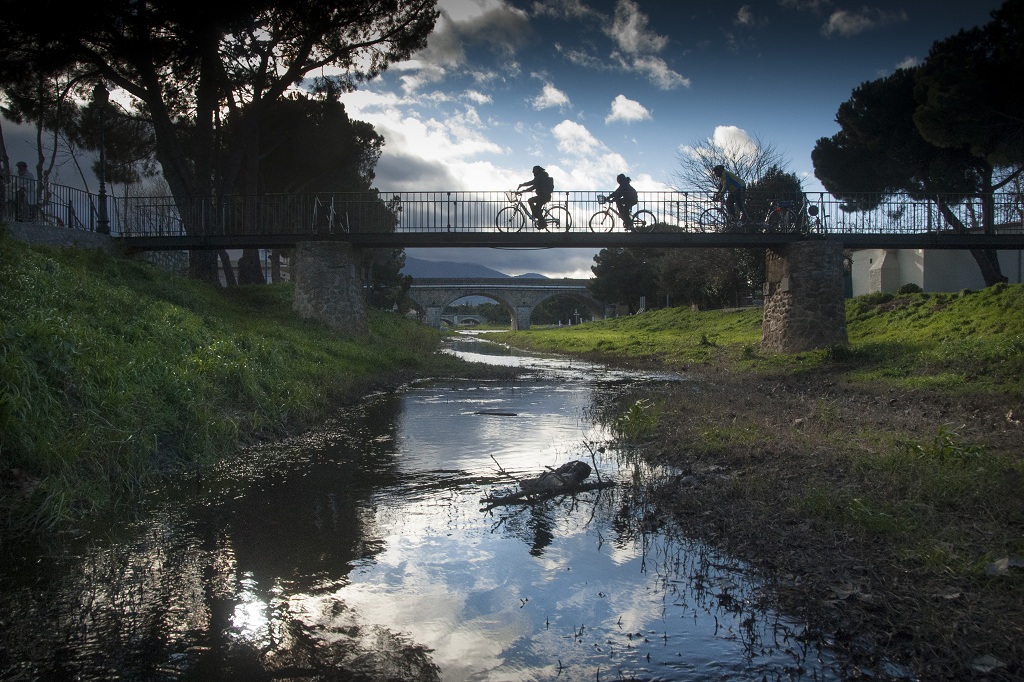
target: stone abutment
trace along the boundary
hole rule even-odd
[[[795,353],[848,343],[846,323],[843,271],[843,245],[837,241],[806,241],[770,249],[766,257],[765,298],[761,349],[770,352]]]
[[[359,266],[359,251],[347,243],[334,241],[316,242],[304,241],[298,243],[294,249],[292,261],[292,277],[294,284],[294,295],[293,308],[302,317],[316,320],[339,332],[360,335],[367,333],[368,325]]]

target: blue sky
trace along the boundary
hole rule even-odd
[[[373,123],[386,141],[375,184],[383,190],[505,190],[529,178],[534,163],[549,169],[559,190],[609,190],[617,173],[625,172],[639,189],[665,189],[679,184],[673,176],[687,147],[702,139],[739,142],[754,137],[774,145],[809,190],[820,189],[809,157],[816,140],[836,133],[835,112],[858,85],[923,61],[934,41],[988,22],[999,1],[774,0],[759,2],[694,2],[651,0],[439,0],[441,15],[427,48],[344,98],[350,115]],[[537,272],[550,276],[589,277],[594,250],[510,251],[490,250],[418,249],[407,253],[419,259],[477,262],[510,274]]]

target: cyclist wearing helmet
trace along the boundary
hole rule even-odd
[[[718,189],[714,197],[715,201],[725,198],[725,209],[731,216],[745,220],[749,219],[745,205],[745,183],[740,177],[727,170],[721,165],[716,165],[712,170],[712,175],[718,182]]]
[[[631,230],[633,226],[632,219],[632,208],[638,203],[638,197],[637,192],[630,183],[632,179],[620,173],[616,178],[618,185],[617,189],[608,196],[608,202],[614,202],[618,213],[622,219],[626,230]]]
[[[527,200],[537,224],[538,229],[546,229],[546,221],[542,213],[544,204],[551,200],[554,187],[553,180],[542,166],[533,166],[533,179],[520,184],[517,189],[525,188],[535,192],[535,196]]]

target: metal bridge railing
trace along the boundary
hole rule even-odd
[[[230,196],[214,200],[201,198],[182,203],[170,197],[107,197],[111,233],[116,236],[149,237],[183,236],[338,235],[348,233],[400,232],[404,233],[499,232],[496,215],[513,204],[507,191],[455,191],[399,192],[373,192],[288,195]],[[822,192],[790,197],[806,231],[819,234],[855,234],[906,235],[947,232],[953,229],[933,201],[918,201],[905,197],[888,197],[870,211],[851,211],[848,204]],[[80,190],[51,184],[38,197],[31,216],[9,197],[0,210],[0,220],[34,220],[77,229],[97,230],[97,196]],[[640,192],[636,209],[654,213],[657,231],[708,232],[707,212],[719,205],[707,191]],[[546,208],[558,207],[571,218],[570,232],[590,231],[591,217],[609,206],[599,202],[600,191],[563,191],[555,193]],[[994,224],[1000,234],[1020,234],[1023,209],[1020,193],[1006,191],[992,195]],[[949,208],[967,228],[980,231],[982,224],[982,197],[948,197]],[[749,193],[746,201],[751,220],[741,229],[757,232],[775,198]],[[528,212],[528,194],[522,196],[524,218]],[[614,231],[623,231],[622,221],[616,217]],[[530,219],[525,217],[523,230],[532,230]],[[871,205],[867,194],[857,203]]]

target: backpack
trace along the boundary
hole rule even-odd
[[[537,188],[538,193],[552,194],[554,190],[554,183],[553,178],[549,175],[545,174],[544,176],[538,179]]]

